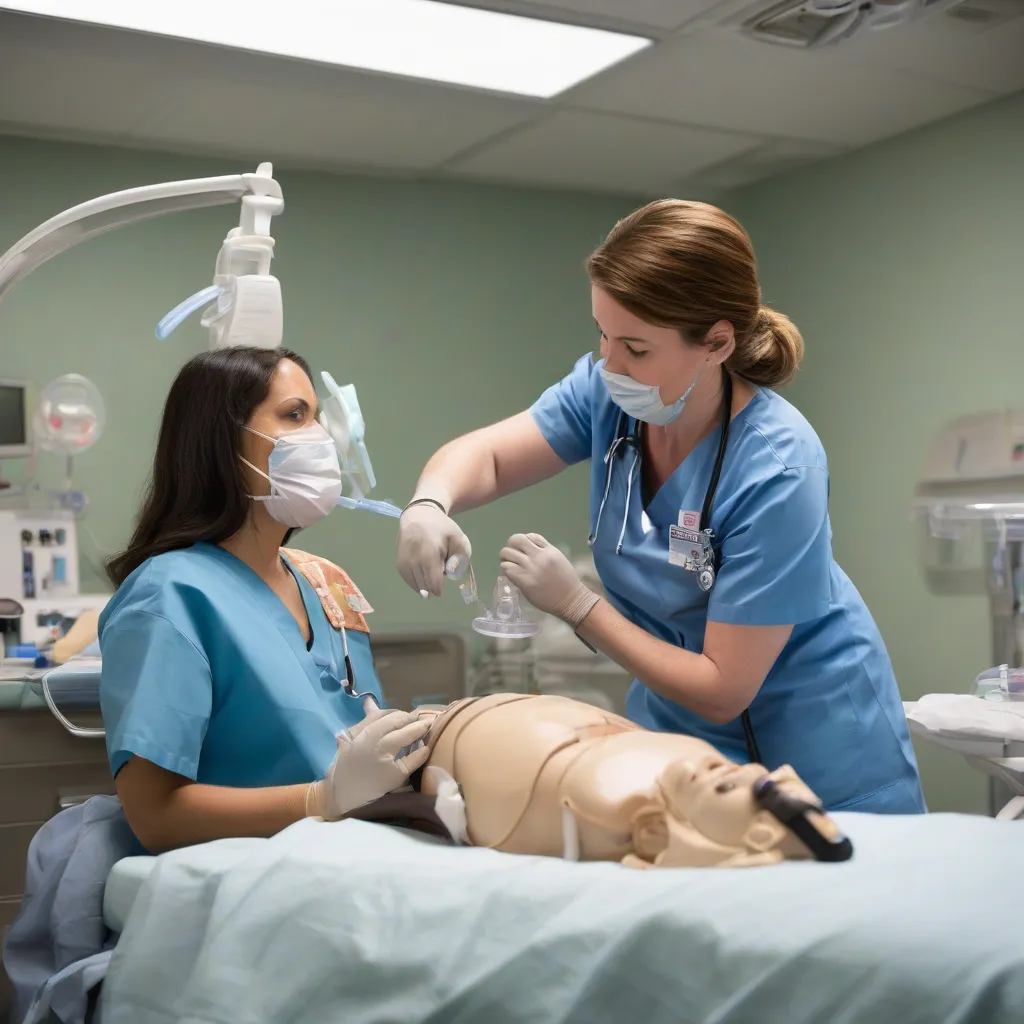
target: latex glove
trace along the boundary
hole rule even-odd
[[[428,719],[420,720],[415,714],[391,709],[372,709],[364,719],[337,737],[338,749],[324,779],[312,784],[307,792],[306,814],[335,821],[352,811],[405,785],[410,775],[426,762],[430,752],[428,746],[422,746],[399,759],[397,755],[405,748],[426,737],[430,726]]]
[[[516,534],[511,537],[500,553],[501,572],[518,587],[524,596],[534,607],[564,620],[576,629],[601,598],[582,583],[578,574],[564,554],[538,534]]]
[[[405,582],[424,597],[430,595],[441,596],[445,572],[453,558],[457,557],[461,568],[468,568],[472,551],[469,539],[453,520],[434,504],[424,503],[407,508],[402,514],[399,524],[396,563],[399,572]]]

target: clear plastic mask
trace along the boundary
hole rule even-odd
[[[496,581],[490,611],[484,606],[484,615],[475,618],[472,624],[475,631],[487,636],[509,639],[523,639],[533,637],[540,632],[541,624],[525,616],[523,612],[520,591],[507,577],[499,576]],[[465,585],[462,592],[468,604]],[[473,581],[473,590],[475,595],[475,581]]]
[[[512,582],[502,575],[497,578],[492,597],[492,605],[490,610],[479,595],[472,563],[458,555],[451,557],[445,565],[445,575],[452,580],[458,580],[461,598],[468,605],[477,604],[483,614],[475,618],[472,624],[475,631],[487,636],[509,639],[525,639],[537,635],[541,628],[541,623],[529,618],[523,614],[520,592]]]
[[[329,395],[322,403],[321,424],[334,441],[338,451],[342,471],[354,499],[362,499],[377,485],[365,441],[365,425],[354,385],[339,386],[328,372],[322,371],[321,376]]]

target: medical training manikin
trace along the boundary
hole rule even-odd
[[[619,862],[635,868],[767,865],[798,857],[840,862],[852,856],[852,846],[814,795],[788,765],[770,773],[760,765],[735,765],[702,740],[682,735],[649,731],[600,708],[555,695],[495,694],[419,711],[435,718],[428,739],[432,752],[422,775],[421,794],[451,798],[455,785],[461,793],[464,817],[455,831],[437,799],[437,813],[462,842],[512,853]],[[380,818],[388,815],[371,812],[356,816]]]

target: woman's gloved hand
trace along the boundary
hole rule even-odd
[[[601,598],[582,583],[578,574],[564,554],[538,534],[517,534],[512,536],[500,553],[500,571],[514,584],[534,607],[564,620],[575,629],[579,626]]]
[[[405,785],[410,775],[424,764],[429,756],[429,749],[425,744],[401,758],[396,757],[401,750],[424,739],[430,727],[430,721],[418,718],[415,714],[392,709],[383,710],[375,708],[349,730],[337,737],[338,749],[324,779],[311,784],[306,795],[306,816],[322,817],[326,820],[338,820],[350,812]]]
[[[468,567],[472,551],[470,541],[460,528],[442,509],[442,505],[424,501],[408,506],[400,518],[397,544],[396,565],[401,576],[410,587],[424,595],[441,596],[446,565],[454,556],[458,556],[461,566]]]

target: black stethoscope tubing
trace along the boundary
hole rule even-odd
[[[722,365],[723,394],[719,443],[709,482],[701,509],[698,531],[712,541],[713,533],[710,527],[710,518],[725,457],[730,427],[733,391],[732,379],[727,369]],[[620,413],[617,424],[616,435],[609,449],[606,488],[607,492],[615,457],[622,454],[627,447],[633,448],[639,453],[641,449],[637,423],[628,419],[625,413]],[[743,710],[741,717],[748,755],[752,763],[761,763],[760,753],[750,718],[749,710]],[[713,560],[711,582],[704,589],[709,592],[717,574],[720,557],[718,549],[712,543],[711,547]]]

